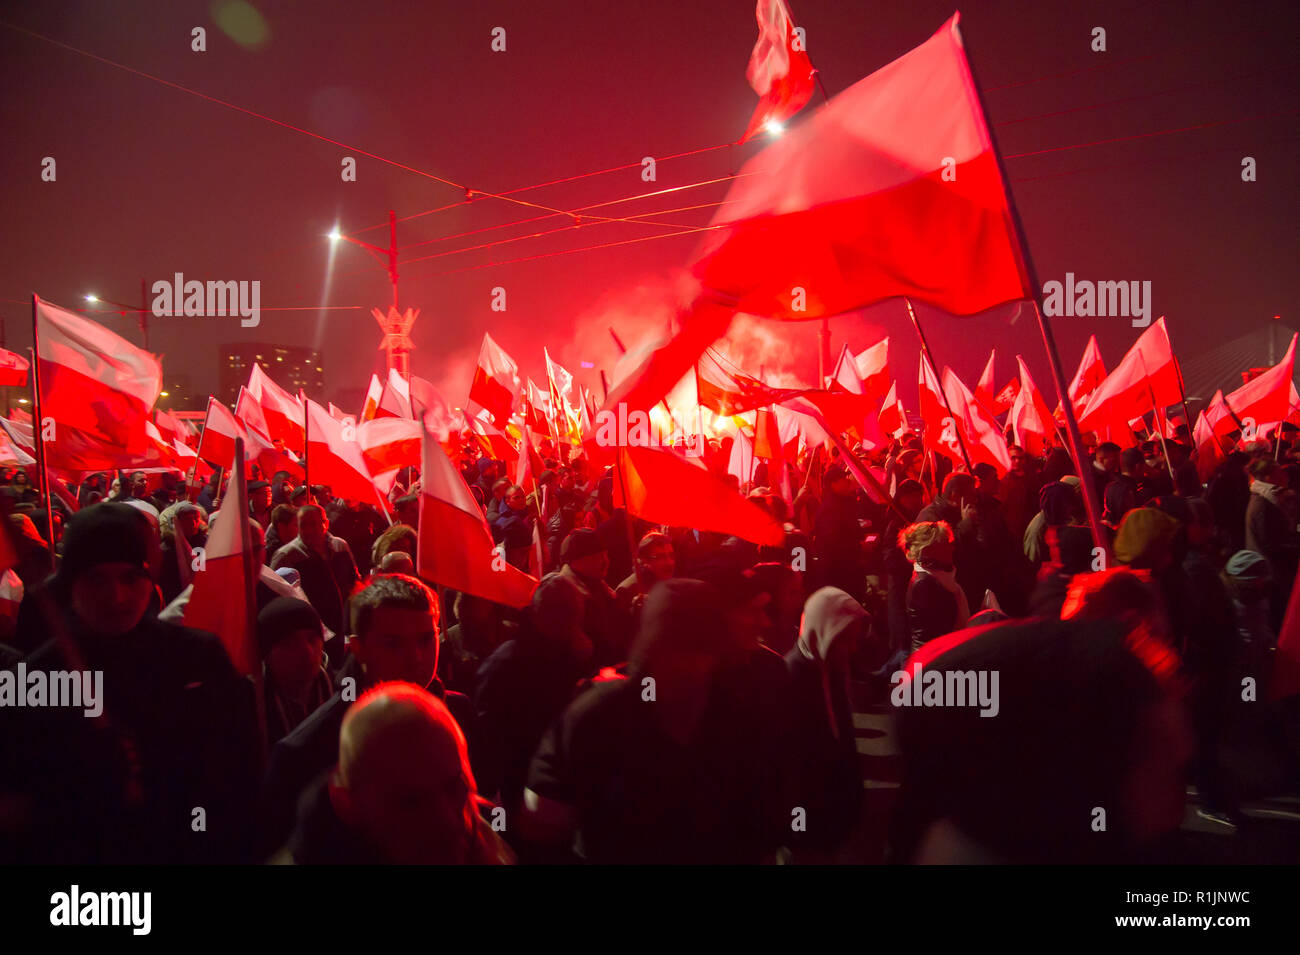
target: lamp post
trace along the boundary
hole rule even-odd
[[[147,292],[147,283],[145,279],[141,279],[141,303],[139,308],[100,297],[93,293],[83,296],[89,304],[105,304],[121,309],[119,313],[124,319],[129,311],[138,313],[138,326],[142,336],[143,347],[147,352],[149,348],[148,318],[149,310]]]
[[[418,316],[418,310],[408,308],[404,313],[399,311],[396,230],[395,211],[389,209],[389,245],[385,249],[342,233],[336,228],[327,235],[333,241],[345,240],[366,250],[378,261],[388,274],[392,290],[392,300],[387,315],[378,309],[371,310],[384,334],[384,340],[380,347],[386,349],[388,369],[397,371],[405,377],[409,377],[409,352],[413,345],[409,336],[411,327]]]

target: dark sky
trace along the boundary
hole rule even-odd
[[[43,0],[41,4],[4,4],[3,21],[473,188],[501,191],[736,140],[756,103],[743,74],[757,32],[751,0],[620,2],[256,2],[270,35],[256,50],[237,45],[214,20],[220,3]],[[1297,325],[1297,120],[1298,94],[1293,15],[1285,4],[971,2],[961,7],[967,48],[1004,156],[1211,123],[1208,128],[1014,158],[1006,163],[1041,278],[1149,279],[1156,314],[1166,314],[1176,350],[1189,355],[1281,316]],[[383,363],[369,307],[389,300],[385,274],[360,248],[340,247],[327,297],[328,230],[337,221],[346,232],[455,202],[462,196],[436,181],[358,155],[358,182],[340,182],[340,157],[355,154],[0,26],[5,148],[0,153],[4,224],[0,248],[0,308],[10,349],[30,344],[29,292],[73,308],[87,291],[134,304],[143,278],[260,279],[263,306],[365,305],[368,311],[268,311],[254,330],[231,318],[154,318],[150,345],[205,392],[216,385],[218,343],[248,339],[324,345],[328,398],[360,386]],[[611,322],[629,341],[664,319],[664,293],[697,244],[690,235],[483,268],[484,263],[654,235],[652,226],[598,225],[402,266],[402,303],[420,308],[412,370],[442,383],[452,403],[462,403],[481,335],[487,329],[537,378],[542,346],[593,385],[581,362],[612,368]],[[929,37],[953,11],[951,3],[798,2],[792,7],[831,96]],[[1050,392],[1042,349],[1031,321],[1011,325],[998,315],[956,320],[926,311],[934,352],[973,385],[992,345],[999,347],[999,380],[1012,377],[1017,350]],[[635,168],[518,195],[564,209],[728,175],[760,147],[753,145],[662,163],[653,186]],[[540,214],[496,200],[484,199],[398,225],[403,260],[556,226],[556,218],[439,243],[432,240]],[[896,337],[895,370],[914,411],[916,350],[900,302],[833,320],[834,341],[861,350],[883,329]],[[775,329],[742,328],[735,349],[768,369],[813,377],[817,322]],[[1112,366],[1137,333],[1123,318],[1061,318],[1055,324],[1068,376],[1092,332]],[[608,214],[625,215],[719,201],[727,188],[722,184],[610,208]],[[663,215],[665,222],[702,226],[711,208]],[[207,53],[190,51],[192,27],[208,28]],[[57,183],[39,181],[43,156],[57,158]],[[134,323],[109,315],[104,322],[139,342]],[[1258,161],[1258,182],[1241,182],[1242,156]],[[507,289],[507,312],[490,311],[491,289]],[[507,52],[489,50],[494,26],[507,29]],[[1096,25],[1107,30],[1107,53],[1089,49]],[[383,245],[387,234],[377,229],[360,236]]]

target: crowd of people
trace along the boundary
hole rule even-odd
[[[0,666],[13,673],[102,672],[102,713],[39,705],[0,709],[0,857],[22,862],[566,863],[1067,862],[1172,860],[1192,783],[1203,820],[1228,832],[1247,824],[1242,805],[1300,784],[1297,698],[1268,702],[1272,664],[1300,555],[1300,442],[1230,445],[1224,463],[1203,483],[1186,438],[1091,444],[1082,475],[1062,447],[1037,456],[1012,446],[1010,472],[955,466],[910,432],[852,463],[819,448],[791,467],[792,501],[765,461],[736,489],[784,526],[784,544],[767,546],[692,528],[653,526],[615,506],[616,469],[593,469],[581,453],[541,440],[542,470],[527,490],[506,477],[511,468],[468,444],[457,464],[506,560],[541,577],[529,605],[519,611],[419,578],[420,475],[404,470],[390,498],[391,515],[279,473],[248,482],[248,515],[231,513],[220,472],[193,498],[169,475],[96,474],[51,496],[49,512],[26,471],[0,474],[0,506],[13,555],[0,587]],[[255,553],[259,681],[239,674],[215,635],[184,626],[194,552],[221,521],[248,519]],[[996,713],[961,704],[888,705],[920,668],[954,682],[969,673],[996,674]],[[898,748],[886,752],[889,800],[872,800],[858,741],[859,713],[886,706]],[[887,497],[866,492],[854,475],[859,465],[880,475]],[[1100,542],[1085,518],[1087,486],[1102,505]],[[705,462],[725,475],[729,444],[712,440]]]

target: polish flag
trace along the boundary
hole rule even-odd
[[[170,414],[160,409],[154,409],[154,422],[165,437],[176,439],[187,444],[193,437],[192,433],[181,421]]]
[[[1055,432],[1056,428],[1054,420],[1041,394],[1037,389],[1022,358],[1017,355],[1020,377],[1020,387],[1009,416],[1016,442],[1030,456],[1041,457],[1049,445],[1049,435]]]
[[[756,13],[759,35],[750,57],[746,77],[760,101],[740,142],[746,142],[768,129],[783,123],[802,109],[813,95],[815,83],[815,71],[806,50],[801,34],[797,33],[785,0],[757,0]]]
[[[895,438],[907,430],[908,426],[904,407],[896,392],[896,382],[891,382],[878,416],[878,425],[882,434]]]
[[[1068,387],[1067,392],[1076,415],[1082,413],[1087,399],[1102,383],[1106,377],[1105,367],[1095,335],[1091,335],[1082,357],[1080,364]]]
[[[482,417],[476,416],[468,420],[468,429],[472,438],[480,445],[484,454],[493,459],[504,462],[513,462],[518,452],[507,436]]]
[[[266,434],[272,439],[280,439],[289,450],[300,451],[304,446],[304,414],[301,402],[279,386],[266,374],[258,363],[253,362],[247,389],[253,400],[261,406],[268,428]]]
[[[390,368],[375,413],[375,418],[394,417],[412,419],[413,415],[408,381],[395,369]]]
[[[383,389],[379,378],[376,374],[372,374],[363,405],[360,420],[365,421],[374,418]]]
[[[1193,439],[1195,446],[1195,465],[1199,480],[1203,483],[1207,483],[1220,466],[1226,459],[1226,453],[1223,448],[1220,437],[1214,433],[1204,411],[1198,414],[1193,433]]]
[[[36,464],[36,459],[27,451],[32,449],[25,450],[17,441],[12,439],[8,429],[0,430],[0,465],[8,467],[28,467]]]
[[[883,397],[893,383],[889,368],[889,338],[885,337],[879,342],[857,355],[855,359],[857,374],[863,385],[863,393],[869,396]]]
[[[330,415],[336,420],[341,422],[352,417],[331,402],[329,402],[327,408]],[[353,419],[354,423],[355,425],[355,419]]]
[[[770,514],[738,494],[721,478],[705,469],[698,459],[689,459],[657,447],[623,446],[617,450],[622,481],[614,481],[615,506],[626,506],[628,513],[653,523],[692,528],[735,536],[761,545],[780,546],[785,542],[785,531]]]
[[[185,626],[210,632],[218,636],[237,671],[258,681],[260,694],[261,657],[253,625],[255,608],[254,588],[256,580],[248,512],[247,486],[243,463],[241,459],[235,463],[234,472],[219,511],[213,516],[212,525],[205,545],[203,572],[194,574],[191,594],[183,609],[182,622]],[[232,446],[230,458],[235,459],[235,450]]]
[[[964,464],[961,440],[958,433],[956,419],[948,413],[938,379],[925,354],[921,352],[918,386],[919,408],[924,427],[922,437],[925,448],[945,455],[956,464]]]
[[[1080,432],[1094,431],[1109,426],[1121,426],[1130,419],[1143,416],[1155,407],[1166,407],[1181,401],[1180,376],[1162,317],[1145,331],[1117,366],[1092,393],[1078,422]]]
[[[263,474],[269,476],[281,471],[286,471],[297,481],[302,482],[306,476],[303,468],[288,452],[276,447],[269,435],[269,428],[262,406],[256,402],[246,388],[241,386],[234,414],[244,428],[246,460],[257,463]]]
[[[1279,363],[1227,395],[1225,401],[1247,429],[1254,425],[1257,433],[1261,433],[1267,428],[1272,428],[1284,420],[1289,413],[1297,336],[1293,336],[1286,353]]]
[[[1010,380],[994,398],[993,405],[989,410],[995,415],[1001,414],[1011,409],[1020,390],[1020,379],[1017,377]]]
[[[36,343],[42,416],[55,420],[59,438],[50,443],[51,464],[65,457],[94,458],[128,463],[151,447],[145,428],[162,387],[162,366],[155,357],[94,322],[36,298]],[[70,459],[65,466],[74,467]]]
[[[344,433],[345,425],[331,417],[326,410],[314,401],[308,400],[308,443],[307,459],[312,483],[327,486],[340,498],[378,504],[382,513],[387,510],[371,478],[354,433],[345,437]]]
[[[679,318],[681,331],[671,341],[656,346],[610,393],[605,405],[645,408],[657,402],[685,374],[707,345],[724,335],[736,310],[761,317],[803,320],[839,314],[903,295],[957,315],[971,315],[1007,302],[1034,299],[997,160],[954,16],[926,42],[840,94],[744,165],[705,238],[692,270],[702,290]]]
[[[541,391],[529,377],[526,382],[526,387],[524,401],[524,420],[525,426],[536,434],[547,436],[551,433],[550,421],[551,417],[549,395]]]
[[[197,453],[200,458],[213,466],[230,469],[235,457],[236,439],[243,439],[247,443],[247,431],[237,417],[221,402],[214,397],[210,397],[200,444]]]
[[[499,428],[503,428],[511,415],[520,390],[520,383],[517,363],[485,332],[474,377],[469,392],[469,401],[489,413]]]
[[[420,421],[394,417],[383,417],[364,422],[355,429],[356,440],[365,466],[377,489],[385,496],[391,491],[399,471],[406,466],[419,468],[424,427]]]
[[[463,479],[434,436],[426,432],[423,440],[422,483],[418,535],[417,573],[432,583],[518,609],[528,604],[537,585],[537,579],[508,564],[503,553],[494,547],[492,535],[480,510]]]
[[[26,386],[29,364],[28,359],[16,353],[0,348],[0,385],[7,386]]]
[[[842,348],[840,355],[830,379],[829,387],[836,388],[857,395],[863,394],[865,390],[861,379],[858,374],[855,360],[846,343]]]
[[[785,401],[802,393],[801,389],[786,389],[770,387],[758,379],[743,373],[713,348],[706,348],[696,363],[696,378],[699,404],[718,415],[733,416],[768,405]]]
[[[989,411],[975,400],[971,392],[954,372],[946,366],[943,371],[943,381],[946,394],[966,443],[972,466],[983,462],[992,465],[1001,477],[1010,470],[1009,452],[1001,429]]]
[[[976,400],[992,413],[995,401],[995,369],[996,349],[992,349],[984,370],[973,393]]]
[[[1212,431],[1217,436],[1227,436],[1240,429],[1231,410],[1226,403],[1222,391],[1218,390],[1214,395],[1203,412]]]

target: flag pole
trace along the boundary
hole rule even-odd
[[[1160,419],[1161,417],[1159,408],[1157,404],[1153,388],[1150,383],[1144,357],[1139,349],[1138,356],[1143,369],[1143,376],[1147,381],[1147,388],[1153,410],[1153,427],[1159,434],[1160,442],[1168,473],[1176,489],[1176,480],[1173,469],[1168,457],[1166,439],[1164,432],[1165,428]]]
[[[1022,260],[1023,278],[1032,296],[1040,332],[1060,402],[1065,415],[1068,438],[1077,473],[1080,479],[1083,501],[1096,546],[1109,551],[1107,539],[1102,531],[1096,485],[1085,467],[1087,460],[1077,419],[1068,396],[1068,387],[1051,327],[1042,309],[1043,292],[1021,218],[1009,182],[995,130],[987,121],[987,110],[982,91],[972,64],[966,39],[962,37],[972,89],[980,110],[982,124],[989,137]]]
[[[39,384],[38,323],[38,296],[32,292],[32,317],[33,345],[30,351],[30,368],[35,416],[33,421],[34,445],[37,452],[37,464],[39,475],[39,483],[45,499],[45,508],[47,519],[47,532],[50,546],[49,555],[51,574],[57,569],[56,558],[57,546],[52,511],[52,497],[47,465],[47,457],[44,446],[42,409]]]
[[[244,583],[245,623],[247,645],[252,645],[256,639],[257,627],[257,609],[256,594],[257,568],[253,566],[253,558],[250,519],[247,513],[236,513],[232,516],[240,520],[240,544]],[[262,666],[260,660],[254,660],[251,677],[254,685],[259,737],[259,754],[262,767],[267,763],[267,725]],[[236,483],[232,494],[226,497],[236,502],[247,501],[247,488],[244,457],[244,439],[237,436],[235,440],[235,452],[231,480]]]
[[[940,394],[949,415],[954,420],[954,430],[958,439],[964,461],[968,472],[973,473],[973,465],[966,446],[961,428],[956,427],[956,416],[948,399],[944,385],[939,375],[937,364],[931,351],[910,299],[905,297],[904,301],[913,326],[917,334],[923,352],[930,365],[931,370],[934,374]]]
[[[304,471],[304,482],[307,487],[307,501],[315,502],[314,493],[310,482],[309,459],[308,447],[310,428],[310,415],[306,396],[303,394],[304,426],[304,442],[302,463]]]
[[[1181,404],[1184,413],[1185,423],[1188,430],[1188,441],[1194,446],[1192,439],[1192,421],[1188,408],[1184,382],[1181,370],[1181,366],[1172,347],[1172,341],[1170,341],[1170,352],[1173,357],[1178,384],[1180,392]],[[1165,333],[1168,340],[1168,330],[1166,325]],[[1166,316],[1161,316],[1161,322]]]
[[[195,483],[199,464],[202,459],[201,454],[210,416],[210,411],[214,397],[210,395],[208,407],[205,411],[204,427],[200,435],[199,443],[196,452],[196,460],[187,483],[187,496],[191,503],[195,503],[197,498],[197,488]]]

